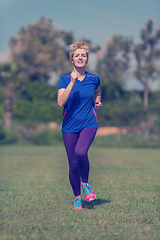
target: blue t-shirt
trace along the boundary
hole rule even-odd
[[[77,80],[76,78],[76,82],[73,87],[68,100],[63,109],[63,115],[62,132],[65,133],[76,133],[87,127],[90,127],[97,128],[97,119],[94,102],[94,90],[98,88],[100,84],[100,80],[98,76],[95,74],[93,74],[86,72],[85,78],[81,81]],[[65,88],[69,85],[70,81],[70,77],[71,73],[67,73],[67,74],[61,76],[59,80],[58,87],[58,89]]]

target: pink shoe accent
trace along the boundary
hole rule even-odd
[[[93,191],[92,194],[88,195],[85,194],[85,196],[87,201],[91,201],[95,199],[96,197],[95,193]]]
[[[78,207],[73,206],[73,209],[83,209],[82,206]]]
[[[84,184],[82,187],[83,192],[85,193],[85,197],[87,201],[91,201],[95,199],[96,197],[96,196],[91,187],[89,184]]]
[[[82,199],[79,197],[75,197],[74,201],[73,202],[73,209],[83,209],[82,206]]]

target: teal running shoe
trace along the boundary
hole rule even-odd
[[[75,197],[74,201],[73,202],[73,209],[83,209],[82,206],[82,198],[80,197]]]
[[[85,197],[87,201],[91,201],[95,199],[96,197],[95,193],[94,193],[90,184],[88,183],[86,183],[82,185],[82,189],[85,195]]]

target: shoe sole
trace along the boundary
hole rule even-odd
[[[96,194],[94,198],[90,198],[89,200],[85,199],[89,202],[92,201],[96,199]]]
[[[75,209],[80,210],[84,208],[80,207],[74,207],[76,208],[73,207],[74,210],[77,210]]]

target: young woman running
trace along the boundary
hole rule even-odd
[[[74,67],[72,72],[66,74],[61,76],[59,80],[58,89],[58,105],[63,108],[63,116],[62,131],[64,143],[69,163],[69,178],[75,197],[73,203],[73,209],[82,209],[81,186],[82,181],[82,189],[84,192],[87,201],[95,200],[96,196],[88,182],[89,174],[89,166],[88,151],[91,144],[96,134],[97,128],[97,118],[95,109],[100,109],[102,105],[101,101],[100,80],[96,74],[92,74],[85,71],[85,67],[88,61],[89,47],[86,43],[82,42],[76,42],[69,46],[70,52],[70,60]]]

